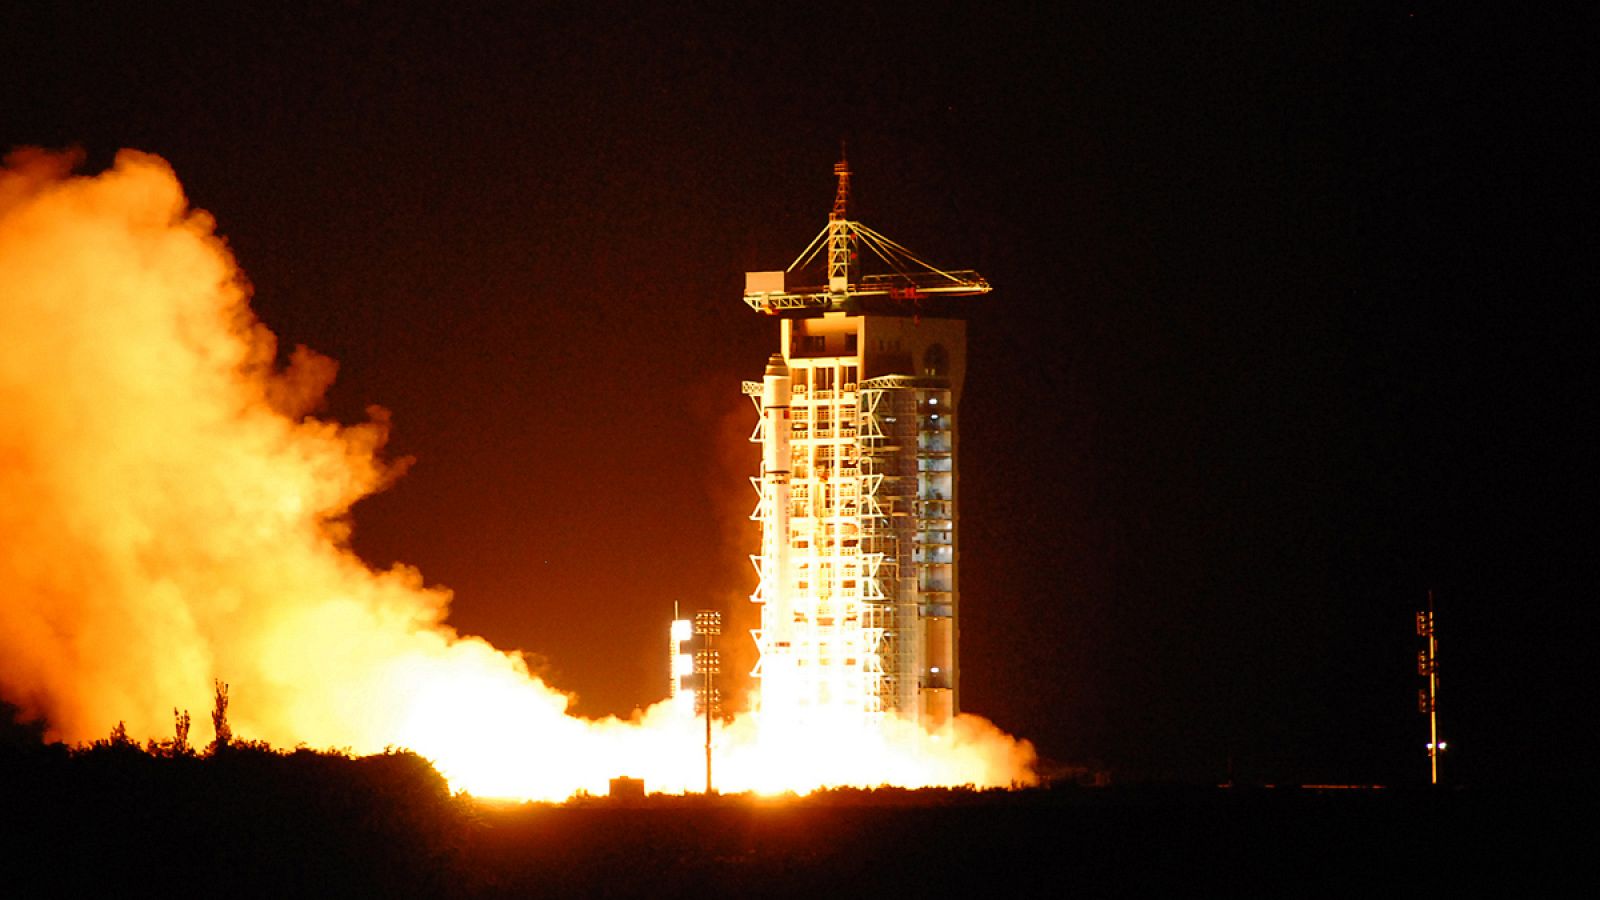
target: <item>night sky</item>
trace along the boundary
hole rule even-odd
[[[826,220],[841,138],[855,173],[853,215],[944,266],[977,268],[996,290],[969,303],[969,372],[961,423],[963,706],[1034,742],[1050,762],[1105,765],[1120,779],[1276,782],[1409,782],[1427,777],[1411,615],[1437,590],[1448,770],[1468,781],[1572,774],[1551,752],[1593,693],[1563,633],[1595,598],[1593,453],[1573,436],[1595,417],[1572,304],[1595,297],[1593,276],[1570,274],[1596,244],[1576,124],[1593,113],[1576,23],[1463,20],[1453,4],[1381,4],[1324,15],[1272,5],[1185,19],[1140,3],[1029,12],[895,13],[871,3],[686,12],[682,4],[503,4],[427,15],[350,2],[254,15],[9,9],[0,15],[0,145],[82,146],[96,171],[124,146],[170,161],[195,205],[211,212],[255,288],[254,309],[289,349],[304,343],[341,363],[326,415],[353,422],[373,403],[393,411],[392,454],[416,459],[395,487],[356,506],[355,548],[376,566],[403,560],[456,592],[451,624],[536,655],[552,684],[578,693],[581,714],[625,713],[664,696],[665,623],[674,603],[717,606],[750,625],[754,412],[739,390],[776,348],[777,325],[740,302],[745,270],[783,268]]]

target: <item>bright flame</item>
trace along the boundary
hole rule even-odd
[[[213,676],[234,684],[234,732],[287,747],[300,743],[371,753],[395,744],[430,757],[455,787],[486,796],[560,799],[581,791],[602,793],[613,775],[641,776],[652,790],[697,790],[703,778],[703,727],[682,704],[659,703],[631,721],[568,716],[569,697],[531,676],[523,659],[444,625],[450,597],[405,566],[375,572],[349,549],[350,506],[399,474],[378,456],[387,436],[387,414],[374,407],[369,422],[346,426],[312,417],[335,373],[334,362],[300,347],[279,370],[275,338],[250,311],[245,283],[209,215],[189,208],[173,171],[157,157],[125,150],[101,176],[73,177],[74,157],[22,150],[0,173],[0,499],[0,695],[49,721],[53,737],[80,742],[103,735],[120,719],[134,735],[163,736],[173,707],[208,710]],[[1009,784],[1028,778],[1033,749],[974,717],[962,716],[939,736],[900,721],[765,722],[748,715],[717,729],[718,783],[723,790],[802,791],[825,785]]]

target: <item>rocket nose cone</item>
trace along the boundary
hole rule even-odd
[[[788,377],[790,373],[786,364],[783,355],[774,353],[770,357],[765,372],[766,376]]]

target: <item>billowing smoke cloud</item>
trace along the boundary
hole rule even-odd
[[[251,699],[235,706],[241,732],[290,741],[372,717],[361,698],[372,687],[350,679],[416,646],[420,634],[446,645],[452,636],[428,631],[443,617],[448,595],[423,589],[412,570],[372,573],[344,548],[349,506],[392,474],[376,457],[387,430],[380,410],[369,423],[346,428],[305,416],[334,376],[334,363],[302,348],[286,371],[275,370],[275,337],[250,314],[245,287],[208,215],[189,210],[173,173],[156,157],[123,152],[112,170],[94,179],[67,177],[70,157],[27,151],[13,156],[0,181],[0,332],[8,336],[0,364],[0,591],[4,592],[0,685],[69,740],[102,734],[119,718],[144,734],[165,730],[172,705],[207,708],[206,686],[216,674],[239,682]]]
[[[173,171],[159,158],[126,150],[98,177],[73,176],[74,156],[20,150],[0,170],[0,531],[0,694],[69,742],[101,737],[120,719],[139,737],[170,735],[172,707],[191,708],[204,723],[213,677],[232,682],[234,731],[277,744],[347,747],[362,753],[402,744],[431,757],[457,786],[483,793],[559,798],[581,789],[599,792],[612,774],[642,774],[656,788],[689,787],[700,772],[693,725],[663,703],[634,722],[583,720],[566,715],[567,697],[531,676],[521,658],[444,625],[450,597],[404,566],[375,572],[348,548],[351,505],[397,476],[399,467],[381,460],[387,417],[374,407],[368,422],[345,426],[311,416],[335,374],[335,363],[301,347],[279,368],[276,339],[249,309],[247,286],[208,214],[189,208]],[[896,726],[866,740],[872,751],[837,754],[834,769],[774,775],[799,763],[765,759],[758,728],[742,719],[719,737],[745,786],[802,788],[831,783],[1005,783],[1025,776],[1032,749],[968,718],[935,746]]]

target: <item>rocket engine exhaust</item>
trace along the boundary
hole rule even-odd
[[[374,571],[350,549],[351,506],[398,477],[404,465],[383,459],[388,414],[373,407],[368,421],[347,426],[312,416],[337,370],[334,362],[302,346],[280,368],[276,338],[251,312],[247,284],[209,214],[189,207],[174,172],[156,156],[126,150],[99,176],[74,176],[74,155],[24,149],[9,156],[0,172],[0,374],[0,696],[48,723],[51,737],[80,743],[103,735],[120,719],[137,738],[168,733],[173,707],[206,710],[216,675],[233,684],[235,733],[284,746],[346,747],[361,754],[403,745],[431,759],[456,788],[487,796],[559,800],[582,790],[600,794],[618,773],[643,777],[652,790],[694,790],[701,773],[703,735],[664,702],[629,721],[568,716],[569,697],[531,674],[521,655],[456,632],[446,622],[451,595],[406,566]],[[1008,784],[1028,780],[1033,749],[974,717],[963,717],[937,740],[908,723],[889,721],[871,734],[812,734],[779,742],[746,717],[724,724],[717,738],[722,789],[805,790],[826,785]]]

